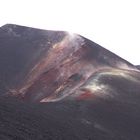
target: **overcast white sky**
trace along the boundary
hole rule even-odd
[[[140,64],[140,54],[139,50],[140,46],[140,0],[0,0],[0,26],[1,26],[7,23],[11,23],[28,26],[45,29],[52,30],[64,30],[80,34],[88,38],[110,50],[129,61],[134,64]]]

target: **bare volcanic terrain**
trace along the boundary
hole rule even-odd
[[[37,29],[22,26],[7,24],[0,28],[0,139],[5,140],[139,140],[140,138],[140,72],[138,67],[121,58],[115,54],[109,51],[97,44],[80,35],[59,31],[52,31]]]

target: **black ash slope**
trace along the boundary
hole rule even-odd
[[[138,110],[140,109],[140,105],[138,104],[125,103],[117,101],[109,100],[111,101],[103,100],[97,100],[93,102],[88,102],[84,101],[80,102],[74,102],[72,101],[66,102],[48,103],[47,105],[41,104],[25,104],[8,97],[9,98],[0,98],[0,138],[3,140],[45,140],[61,140],[65,139],[70,140],[113,140],[139,140],[140,136],[139,129],[140,131],[140,113]]]

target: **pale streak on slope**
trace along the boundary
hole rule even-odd
[[[119,69],[108,69],[108,70],[101,72],[99,72],[96,76],[90,77],[93,78],[82,87],[80,88],[82,89],[89,90],[91,94],[93,94],[100,97],[106,98],[110,97],[108,98],[112,97],[111,98],[115,96],[117,93],[115,94],[114,90],[112,89],[111,85],[102,83],[102,81],[100,79],[101,77],[106,76],[115,76],[126,79],[127,80],[128,80],[138,83],[140,82],[139,80],[130,75],[131,73],[130,71],[126,71]]]
[[[23,97],[24,95],[28,89],[36,80],[41,74],[45,72],[50,70],[51,68],[55,67],[69,56],[71,55],[79,49],[83,45],[84,41],[80,36],[75,34],[71,34],[67,33],[67,34],[62,41],[55,44],[54,44],[46,54],[46,56],[42,58],[42,60],[33,67],[29,73],[27,77],[27,81],[23,82],[26,83],[18,90],[17,94],[22,94]]]

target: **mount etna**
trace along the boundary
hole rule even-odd
[[[37,29],[33,28],[10,24],[6,24],[0,28],[0,139],[3,140],[140,140],[140,67],[132,64],[106,49],[84,37],[79,35],[61,31],[53,31]]]

